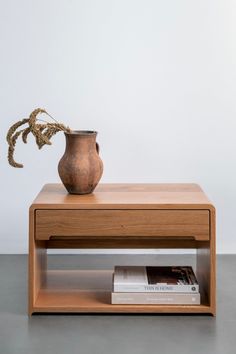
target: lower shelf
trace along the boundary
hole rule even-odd
[[[66,312],[89,313],[212,313],[210,306],[204,302],[200,305],[122,305],[111,305],[112,271],[73,271],[60,271],[48,271],[45,277],[45,281],[39,292],[35,303],[31,312]]]

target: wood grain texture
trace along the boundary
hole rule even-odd
[[[215,224],[215,211],[212,210],[210,214],[210,241],[205,243],[198,244],[197,251],[197,264],[196,262],[197,270],[196,268],[197,274],[197,278],[199,282],[201,292],[204,297],[206,302],[208,303],[211,308],[211,312],[214,316],[216,313],[216,248],[215,243],[216,245]]]
[[[49,240],[51,236],[103,236],[104,238],[107,236],[144,236],[187,237],[192,237],[198,240],[209,240],[209,212],[206,210],[123,210],[36,210],[36,238],[39,240]]]
[[[62,186],[57,184],[51,184],[45,186],[30,208],[29,245],[29,314],[36,312],[62,312],[155,313],[206,313],[215,315],[216,311],[215,264],[215,208],[207,198],[199,186],[195,184],[109,184],[99,185],[92,195],[68,195]],[[111,305],[110,301],[111,283],[111,271],[108,276],[103,272],[100,277],[96,272],[92,272],[90,277],[72,271],[68,272],[48,272],[46,264],[46,248],[63,248],[166,248],[197,248],[197,275],[200,284],[201,298],[201,305]]]
[[[35,224],[34,213],[30,209],[29,216],[29,247],[28,270],[28,310],[29,314],[32,314],[35,302],[37,298],[39,291],[43,285],[45,281],[47,265],[46,249],[44,241],[35,241]]]
[[[38,295],[34,310],[37,312],[73,312],[84,313],[88,312],[101,313],[211,313],[209,305],[202,303],[199,305],[111,305],[112,277],[112,271],[70,271],[49,271],[47,278],[47,289],[42,288]]]
[[[214,209],[214,207],[208,199],[200,187],[196,184],[99,184],[93,193],[88,195],[71,195],[67,193],[62,184],[46,184],[31,206],[32,209],[120,209],[205,209]]]

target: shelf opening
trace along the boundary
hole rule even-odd
[[[111,305],[111,299],[113,270],[115,265],[129,265],[158,266],[175,265],[184,266],[188,265],[192,267],[196,275],[198,274],[197,254],[196,250],[192,249],[188,250],[184,249],[177,249],[159,250],[151,250],[147,253],[146,249],[142,250],[138,249],[126,250],[131,253],[114,254],[114,249],[108,250],[104,250],[105,254],[95,254],[97,250],[89,254],[90,248],[85,254],[70,254],[74,249],[67,249],[68,254],[54,254],[61,251],[55,249],[47,251],[47,257],[44,270],[42,273],[42,281],[36,301],[35,307],[41,310],[49,308],[56,312],[65,309],[78,312],[104,312],[132,312],[142,307],[142,312],[151,312],[160,309],[160,306],[169,306],[174,310],[180,309],[181,306],[186,310],[186,306],[189,306],[189,312],[193,311],[206,312],[209,310],[209,294],[206,288],[206,284],[201,284],[201,278],[199,282],[201,298],[201,304],[199,305]]]

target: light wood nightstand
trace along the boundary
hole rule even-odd
[[[141,313],[207,313],[215,316],[215,209],[198,185],[194,184],[100,184],[92,195],[69,195],[61,184],[49,184],[44,187],[30,207],[29,226],[29,314],[42,312]],[[179,249],[192,248],[197,249],[196,264],[196,274],[200,285],[201,299],[201,305],[112,305],[110,298],[112,286],[112,271],[47,270],[47,250],[51,248],[61,249],[82,248],[171,248]]]

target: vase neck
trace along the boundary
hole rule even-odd
[[[76,132],[69,133],[65,133],[66,139],[66,148],[70,150],[75,150],[86,151],[97,148],[96,147],[96,140],[97,132],[91,131],[74,131]]]

